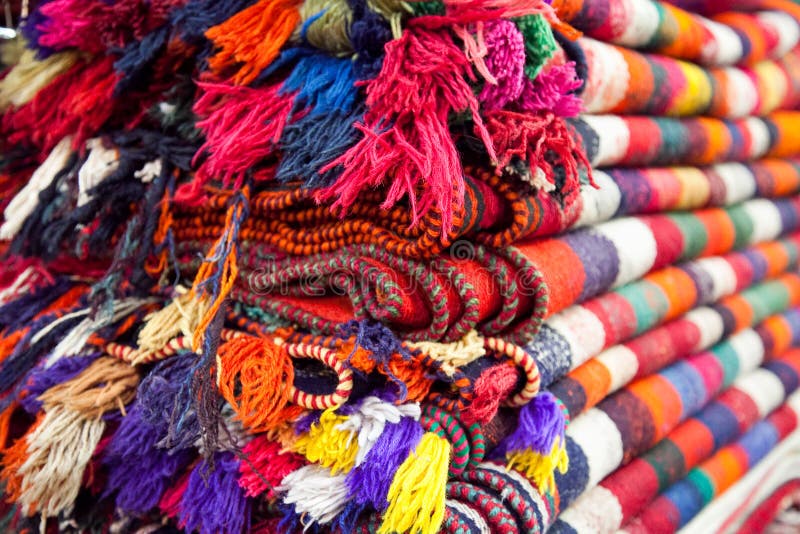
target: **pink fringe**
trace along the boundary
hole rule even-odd
[[[414,224],[430,210],[435,209],[441,214],[443,239],[451,229],[453,211],[461,207],[464,185],[460,159],[448,127],[450,113],[471,111],[477,133],[491,154],[494,154],[490,137],[479,114],[478,103],[467,80],[474,81],[474,74],[462,51],[457,47],[446,29],[433,30],[412,22],[400,38],[386,44],[386,56],[379,76],[367,83],[367,109],[363,123],[354,125],[365,135],[354,147],[322,169],[323,173],[340,165],[345,169],[334,185],[319,192],[317,198],[321,201],[336,199],[332,207],[344,215],[363,189],[379,187],[388,177],[391,181],[383,207],[391,207],[404,197],[408,196]]]

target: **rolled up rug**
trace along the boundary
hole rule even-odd
[[[594,406],[607,396],[634,380],[645,377],[695,352],[707,349],[744,328],[752,327],[759,331],[760,326],[755,325],[762,321],[776,321],[782,325],[783,317],[764,319],[797,305],[797,287],[794,273],[743,290],[738,294],[727,297],[710,306],[698,308],[675,320],[653,329],[625,343],[610,347],[549,386],[549,390],[560,399],[573,417]]]
[[[766,263],[773,265],[778,269],[772,273],[778,275],[786,265],[787,270],[793,269],[793,261],[784,261],[794,256],[791,242],[784,243],[771,242],[765,245],[719,257],[708,258],[664,268],[631,283],[558,313],[546,320],[536,338],[525,346],[526,350],[535,356],[541,370],[544,384],[549,385],[602,351],[624,340],[657,332],[650,329],[703,303],[710,304],[720,298],[730,297],[737,287],[743,288],[770,275],[760,268]],[[790,286],[793,280],[790,275],[786,280]],[[703,329],[715,327],[706,324]],[[675,288],[683,288],[679,293]]]
[[[581,211],[575,226],[585,226],[626,215],[677,210],[691,210],[709,206],[731,205],[754,197],[769,198],[794,194],[800,178],[796,159],[766,159],[748,163],[723,163],[705,167],[666,167],[622,168],[594,171],[593,176],[598,188],[583,187],[581,194]]]
[[[564,475],[570,491],[560,492],[562,504],[581,506],[574,513],[583,510],[581,496],[590,494],[599,483],[618,468],[629,463],[656,444],[683,421],[700,410],[718,394],[735,385],[735,381],[757,370],[767,356],[762,339],[753,331],[745,331],[734,336],[721,350],[701,353],[666,368],[658,373],[637,381],[605,399],[595,407],[572,421],[567,430],[567,435],[579,450],[578,465],[588,462],[588,469],[582,473],[578,471]],[[600,449],[597,443],[586,441],[591,433],[597,438],[597,428],[609,428],[607,446]],[[798,354],[790,349],[784,357],[797,359]],[[778,372],[767,365],[763,368],[769,373]],[[570,516],[562,517],[566,524]]]

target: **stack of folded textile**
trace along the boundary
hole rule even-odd
[[[774,450],[784,450],[800,432],[800,113],[800,9],[787,0],[706,3],[639,0],[41,0],[22,23],[20,41],[5,47],[14,66],[0,74],[0,236],[5,259],[0,275],[0,446],[4,502],[0,524],[8,530],[263,532],[669,532],[708,512],[718,523],[747,524],[750,513],[779,515],[769,495],[737,513],[714,500]]]

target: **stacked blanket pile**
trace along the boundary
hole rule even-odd
[[[784,497],[797,494],[797,477],[756,473],[766,465],[798,465],[793,452],[800,430],[800,60],[800,9],[787,0],[716,2],[627,0],[43,0],[24,18],[19,40],[3,47],[9,68],[0,75],[0,237],[5,258],[0,275],[0,433],[3,529],[24,532],[413,532],[670,532],[713,524],[743,531],[764,520],[790,521]]]

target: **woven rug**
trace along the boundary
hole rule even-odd
[[[728,488],[735,492],[798,436],[800,359],[800,8],[785,0],[718,2],[631,0],[436,0],[44,0],[9,4],[9,42],[0,42],[0,174],[0,490],[0,530],[12,532],[110,532],[466,534],[673,532],[713,516],[716,525],[744,528],[763,516],[787,521],[776,502],[794,491],[794,479],[776,479],[739,508],[725,503]]]

